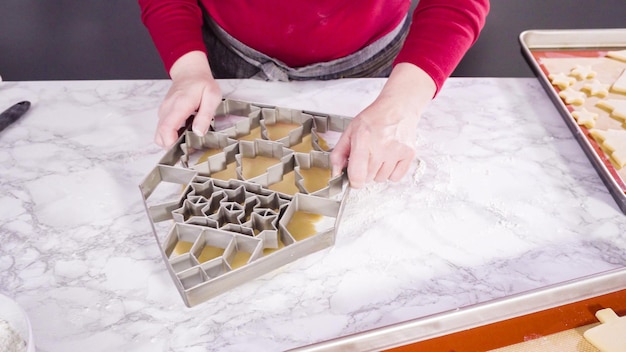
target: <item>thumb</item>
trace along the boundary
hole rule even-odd
[[[341,136],[339,140],[333,149],[331,153],[330,158],[332,170],[332,177],[335,177],[341,174],[342,170],[346,167],[351,148],[350,138],[348,129]]]

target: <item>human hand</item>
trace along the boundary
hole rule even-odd
[[[416,153],[415,149],[417,126],[419,115],[403,106],[393,98],[382,98],[375,101],[352,120],[335,146],[331,154],[331,160],[334,175],[339,174],[342,168],[346,166],[351,188],[360,188],[371,182],[398,181],[406,174]]]
[[[345,130],[331,153],[331,162],[334,176],[338,175],[346,165],[351,188],[360,188],[371,182],[398,181],[406,174],[416,153],[415,149],[417,126],[421,113],[436,91],[435,83],[423,70],[409,63],[401,63],[395,67],[377,99],[353,119]]]
[[[221,89],[213,77],[205,54],[201,52],[190,52],[177,60],[170,71],[172,79],[172,84],[158,111],[159,120],[157,126],[155,137],[155,143],[165,148],[171,146],[178,138],[178,131],[184,124],[188,117],[195,113],[191,129],[198,135],[204,135],[208,130],[216,110],[222,99]]]

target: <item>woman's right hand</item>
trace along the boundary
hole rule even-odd
[[[164,148],[170,147],[178,138],[178,131],[185,123],[189,116],[195,113],[191,129],[198,135],[204,135],[208,130],[216,110],[222,99],[221,89],[212,75],[206,55],[199,51],[192,51],[180,57],[174,64],[170,70],[170,76],[172,80],[172,84],[158,111],[158,120],[155,138],[155,143]]]

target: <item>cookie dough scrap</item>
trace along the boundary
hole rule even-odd
[[[604,352],[616,352],[623,351],[626,347],[626,334],[623,333],[626,331],[626,316],[619,317],[612,308],[604,308],[595,313],[596,318],[602,323],[587,330],[583,334],[584,338],[601,351]]]
[[[564,100],[566,104],[576,105],[580,105],[584,104],[586,96],[583,92],[576,90],[571,87],[569,87],[559,92],[559,96]]]
[[[618,169],[620,169],[626,165],[626,130],[617,130],[611,129],[607,130],[591,129],[590,132],[591,136],[602,146],[615,164]]]
[[[586,92],[590,96],[596,96],[602,98],[606,97],[609,93],[609,91],[610,85],[601,83],[601,82],[595,79],[590,82],[585,83],[581,89],[582,90]]]
[[[620,76],[613,84],[611,87],[613,91],[626,94],[626,69],[624,69],[624,70]]]
[[[606,55],[606,56],[612,58],[622,61],[625,61],[626,63],[626,49],[623,50],[612,51],[608,51]]]
[[[570,72],[570,76],[574,77],[578,80],[583,80],[592,78],[596,76],[596,72],[588,65],[585,66],[577,64]]]
[[[597,113],[591,112],[584,108],[580,109],[582,110],[577,110],[572,112],[572,115],[576,120],[579,125],[582,125],[590,129],[594,127],[597,119],[599,115]]]
[[[626,122],[626,100],[618,99],[606,99],[597,101],[596,106],[603,108],[611,112],[611,116]]]

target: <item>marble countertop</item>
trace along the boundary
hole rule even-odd
[[[307,256],[190,309],[185,307],[164,266],[137,186],[165,152],[152,143],[157,109],[170,83],[164,80],[0,82],[0,111],[25,98],[34,104],[28,114],[0,134],[0,292],[15,299],[29,315],[38,351],[207,351],[266,351],[285,350],[485,302],[624,267],[626,263],[626,216],[622,213],[535,78],[451,78],[422,117],[418,139],[418,158],[408,176],[398,183],[376,185],[349,193],[333,247]],[[373,100],[385,82],[380,78],[320,82],[274,83],[245,80],[220,80],[225,97],[313,111],[353,116]]]

